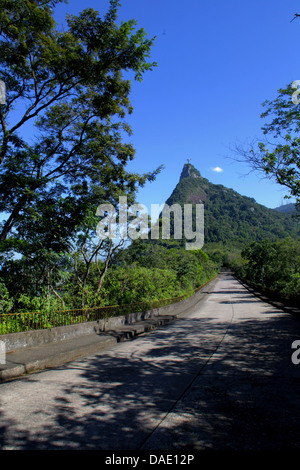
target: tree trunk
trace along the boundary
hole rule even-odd
[[[18,219],[19,214],[21,210],[24,206],[27,200],[27,196],[22,196],[21,198],[14,208],[9,217],[7,221],[6,221],[0,234],[0,242],[5,241],[9,233]]]

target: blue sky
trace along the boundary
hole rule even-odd
[[[255,198],[257,202],[268,207],[275,207],[284,202],[283,197],[287,192],[283,187],[268,181],[255,174],[248,174],[249,168],[232,161],[230,147],[238,143],[243,144],[261,136],[263,121],[260,117],[263,101],[276,97],[278,89],[300,78],[298,51],[300,35],[300,18],[292,22],[295,13],[300,13],[300,2],[296,0],[195,0],[122,0],[119,12],[119,22],[135,18],[139,28],[144,28],[150,38],[156,36],[151,58],[158,63],[158,67],[144,75],[143,82],[132,82],[131,101],[134,107],[133,115],[127,119],[133,130],[133,136],[127,139],[132,142],[136,150],[136,156],[127,169],[136,172],[149,172],[164,163],[165,168],[153,183],[149,183],[138,193],[138,200],[145,205],[162,203],[167,199],[178,182],[183,165],[191,157],[191,163],[211,182],[232,188],[241,194]],[[69,0],[69,4],[56,7],[55,19],[61,24],[67,12],[74,14],[90,6],[104,15],[108,8],[109,0]],[[218,166],[224,171],[218,172],[212,170]]]

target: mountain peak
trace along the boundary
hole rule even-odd
[[[202,176],[198,170],[188,161],[183,167],[179,181],[166,203],[170,207],[177,203],[183,208],[185,204],[204,204],[205,232],[205,244],[220,243],[225,245],[240,246],[264,239],[276,240],[285,238],[289,236],[296,239],[300,239],[300,226],[299,219],[294,219],[290,213],[282,213],[276,210],[267,208],[259,204],[252,198],[240,194],[235,191],[220,184],[214,184]]]
[[[189,162],[189,163],[184,164],[181,174],[180,179],[180,181],[184,178],[190,177],[197,178],[201,177],[201,175],[199,171]]]

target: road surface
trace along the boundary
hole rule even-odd
[[[212,292],[187,315],[166,326],[93,356],[86,357],[58,368],[45,371],[0,385],[0,441],[2,450],[42,449],[119,450],[257,450],[300,449],[300,365],[292,362],[293,342],[300,339],[300,324],[298,319],[256,298],[228,273],[219,276]]]

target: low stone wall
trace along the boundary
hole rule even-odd
[[[4,335],[0,335],[0,341],[5,341],[6,352],[15,351],[24,348],[28,348],[61,341],[73,339],[84,335],[95,334],[115,329],[119,327],[152,318],[161,315],[171,315],[180,317],[189,309],[193,307],[205,294],[204,290],[213,288],[214,279],[200,289],[197,293],[182,301],[165,306],[145,311],[132,313],[115,317],[112,317],[100,320],[72,325],[56,327],[49,329],[33,330],[25,332],[13,333]]]

